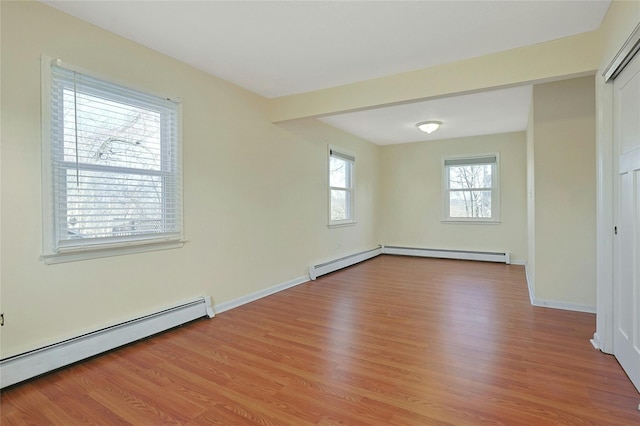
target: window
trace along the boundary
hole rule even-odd
[[[447,158],[443,159],[444,191],[444,221],[499,222],[499,190],[498,167],[498,154],[474,157],[456,158]]]
[[[351,224],[355,223],[354,218],[353,199],[354,201],[353,181],[355,162],[355,156],[337,151],[330,147],[329,152],[329,225],[338,225]]]
[[[179,245],[182,238],[182,216],[179,129],[179,104],[174,101],[121,86],[93,77],[43,57],[43,176],[45,204],[45,259],[51,263],[82,258],[118,254],[125,248],[131,251],[131,247],[166,248],[168,244]],[[89,256],[77,254],[92,252]]]

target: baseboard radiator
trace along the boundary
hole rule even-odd
[[[177,305],[142,317],[134,319],[41,348],[0,360],[0,389],[76,362],[102,353],[205,316],[210,318],[214,316],[210,297],[204,295],[198,299]]]
[[[383,246],[383,254],[398,255],[439,258],[463,260],[470,260],[496,262],[510,264],[510,253],[468,251],[456,250],[446,250],[404,247],[388,246]]]
[[[382,246],[378,246],[377,248],[372,249],[336,259],[323,263],[309,266],[309,276],[311,280],[315,280],[317,277],[336,271],[372,258],[382,254]]]

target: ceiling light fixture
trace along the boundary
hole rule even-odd
[[[442,122],[438,121],[425,121],[416,124],[416,127],[422,131],[428,134],[430,134],[437,130],[442,124]]]

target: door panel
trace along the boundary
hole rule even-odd
[[[614,82],[614,138],[617,161],[617,172],[615,198],[617,235],[614,248],[615,263],[614,280],[614,331],[613,348],[614,354],[636,387],[640,392],[640,57],[636,56]]]

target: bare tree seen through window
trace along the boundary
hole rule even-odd
[[[67,223],[59,223],[60,229],[67,229],[68,239],[111,237],[161,232],[165,202],[163,198],[163,187],[166,183],[167,174],[163,172],[161,135],[162,131],[162,117],[160,112],[93,94],[66,88],[63,92],[63,109],[64,113],[62,129],[63,146],[58,177],[65,187],[64,197],[59,200],[63,214],[59,218]]]
[[[341,158],[330,156],[329,167],[330,203],[330,221],[339,221],[351,219],[350,204],[351,206],[351,162]]]
[[[492,174],[493,166],[490,164],[475,164],[473,165],[464,165],[448,166],[449,204],[449,216],[453,218],[491,218],[492,212]]]

